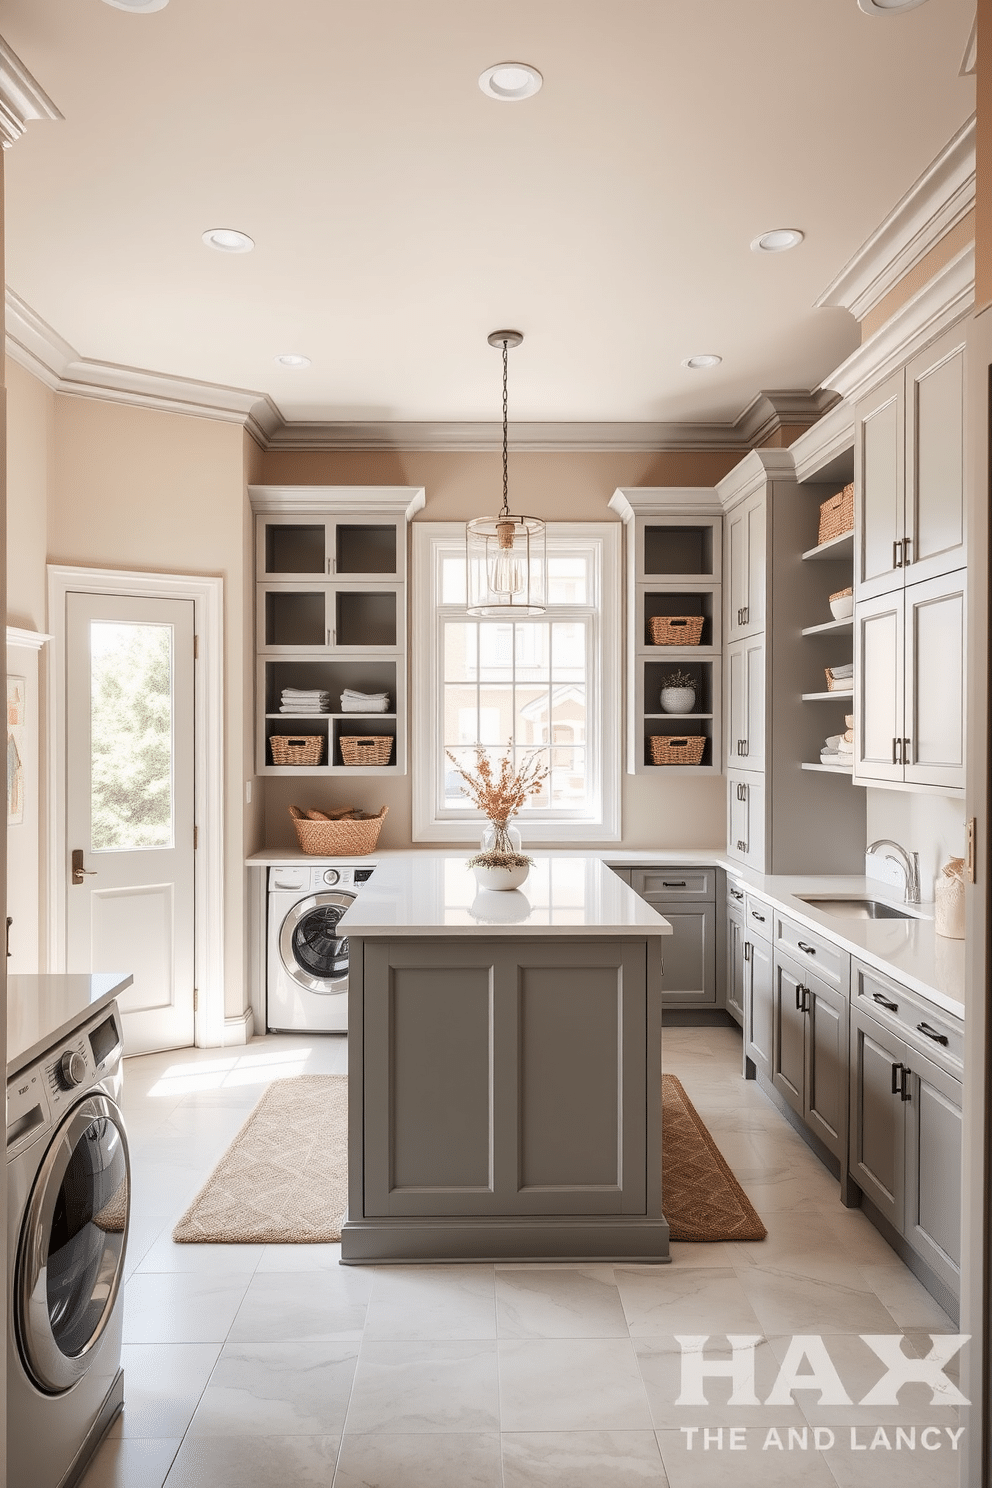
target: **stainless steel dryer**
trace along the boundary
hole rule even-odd
[[[348,939],[337,935],[337,923],[356,898],[362,884],[372,877],[375,865],[349,863],[295,864],[270,868],[268,889],[267,1026],[272,1031],[347,1032]]]
[[[14,1488],[68,1488],[77,1481],[124,1400],[121,1355],[123,1270],[129,1218],[129,1163],[127,1139],[120,1110],[122,1042],[120,1012],[112,1001],[7,1079],[8,1228],[7,1435],[7,1482]]]

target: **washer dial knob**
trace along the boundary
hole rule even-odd
[[[59,1067],[61,1076],[67,1087],[72,1088],[79,1085],[86,1076],[86,1062],[84,1057],[79,1051],[68,1051],[62,1055]]]
[[[340,872],[335,869],[328,869],[323,873],[324,883],[329,886],[333,886],[339,883],[340,879]]]

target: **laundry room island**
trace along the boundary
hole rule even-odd
[[[416,853],[385,860],[339,924],[349,939],[349,1214],[342,1231],[342,1262],[473,1260],[667,1261],[669,1232],[662,1210],[660,961],[662,940],[672,927],[596,857],[538,857],[522,889],[505,893],[478,891],[465,855]]]

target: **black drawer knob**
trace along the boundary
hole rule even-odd
[[[946,1046],[950,1043],[947,1036],[934,1029],[925,1022],[921,1022],[917,1027],[917,1031],[921,1032],[926,1036],[941,1045]]]

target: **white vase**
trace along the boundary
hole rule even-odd
[[[496,867],[474,866],[473,871],[480,889],[498,891],[515,890],[523,884],[528,876],[529,868],[527,864],[518,866]]]
[[[660,705],[663,712],[669,714],[684,714],[691,713],[694,707],[696,696],[695,689],[688,687],[662,687],[660,695]]]

